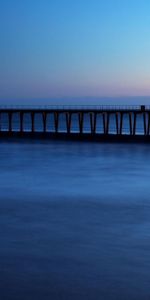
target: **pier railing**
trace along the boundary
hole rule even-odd
[[[69,110],[67,111],[74,110],[79,110],[84,111],[89,110],[94,111],[92,110],[103,111],[139,111],[144,108],[145,110],[150,111],[150,105],[0,105],[0,110],[66,110],[64,111]]]

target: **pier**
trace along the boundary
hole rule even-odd
[[[16,134],[24,136],[27,132],[24,125],[26,116],[28,116],[28,122],[30,126],[27,133],[33,136],[39,133],[44,136],[65,136],[69,137],[77,136],[81,139],[87,136],[89,138],[99,137],[107,139],[113,136],[121,139],[125,136],[131,140],[135,137],[139,135],[137,132],[137,119],[140,118],[140,136],[146,137],[149,141],[150,133],[150,106],[111,106],[107,105],[83,106],[68,106],[35,106],[30,107],[22,106],[13,106],[9,107],[5,106],[0,106],[0,137],[5,135],[12,136]],[[37,115],[42,119],[40,130],[36,130],[35,122]],[[77,131],[73,133],[72,122],[75,115]],[[124,133],[124,123],[125,117],[128,124],[128,132]],[[65,127],[64,125],[63,131],[60,129],[61,119],[63,115]],[[97,127],[101,122],[101,132],[97,132]],[[89,125],[88,130],[85,131],[85,120]],[[18,128],[14,128],[14,121],[17,120]],[[113,125],[114,130],[112,135],[110,128]],[[47,126],[48,122],[49,117],[49,127]]]

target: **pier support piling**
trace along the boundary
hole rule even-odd
[[[94,124],[93,113],[90,113],[90,126],[91,132],[93,135],[94,131]]]
[[[72,114],[70,113],[66,113],[66,123],[67,133],[70,133],[71,132],[71,128]]]
[[[20,131],[22,134],[23,130],[23,116],[24,116],[23,112],[20,112]]]
[[[119,126],[118,117],[118,113],[115,114],[116,124],[116,133],[118,136],[119,132]]]
[[[106,117],[106,121],[105,134],[109,134],[109,123],[110,117],[110,113],[107,113]]]
[[[136,125],[137,115],[135,111],[134,114],[134,118],[133,131],[133,135],[137,134],[136,133]]]
[[[147,133],[147,129],[146,126],[147,128],[146,123],[146,113],[144,111],[143,115],[143,119],[144,127],[144,135],[148,134]]]
[[[59,114],[60,113],[56,112],[54,114],[54,123],[55,129],[55,133],[58,133],[59,123]]]
[[[34,125],[35,116],[34,112],[31,112],[31,128],[32,134],[35,130],[34,126],[35,124]]]
[[[150,113],[148,113],[148,120],[147,131],[147,135],[149,135],[150,131]]]
[[[122,134],[123,124],[123,120],[124,114],[122,113],[120,113],[120,132],[119,132],[121,136]]]
[[[103,134],[106,134],[106,126],[105,117],[105,113],[102,114],[103,124]]]
[[[131,136],[133,132],[132,131],[132,113],[129,113],[129,124],[130,134]]]
[[[9,123],[9,129],[8,127],[9,132],[12,132],[12,113],[10,111],[8,115]]]
[[[83,132],[83,126],[84,114],[82,113],[78,113],[79,127],[79,131],[81,135]]]
[[[97,113],[94,113],[94,118],[93,129],[93,133],[96,134],[97,124]]]
[[[45,112],[42,113],[43,121],[43,131],[46,132],[47,124],[47,113]]]

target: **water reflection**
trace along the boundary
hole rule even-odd
[[[150,299],[149,287],[150,267],[150,192],[149,183],[150,171],[148,162],[150,158],[149,145],[100,144],[61,142],[30,142],[25,141],[21,144],[17,142],[12,143],[1,142],[0,163],[0,186],[1,190],[0,199],[0,262],[1,270],[0,291],[2,299],[69,299],[124,299]]]

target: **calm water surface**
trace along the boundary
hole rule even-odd
[[[61,299],[66,300],[78,299],[103,300],[150,299],[150,145],[105,144],[49,141],[45,142],[23,140],[25,141],[0,141],[0,300],[43,300],[47,299],[57,300]]]

